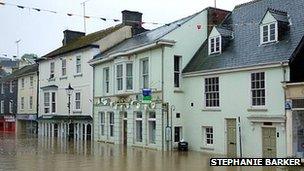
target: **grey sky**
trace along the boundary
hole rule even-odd
[[[20,47],[20,56],[25,53],[35,53],[39,56],[43,55],[61,46],[63,35],[62,31],[66,29],[81,31],[83,31],[83,19],[80,17],[70,17],[60,14],[55,14],[44,12],[39,12],[26,9],[22,9],[12,6],[0,6],[0,58],[4,52],[10,56],[16,55],[16,46],[15,41],[21,38]],[[143,13],[143,20],[163,23],[167,23],[192,14],[209,6],[214,6],[214,0],[128,0],[91,0],[86,3],[86,14],[93,16],[101,16],[109,18],[116,18],[121,19],[121,11],[125,9],[139,11]],[[0,2],[4,2],[57,11],[64,13],[69,13],[82,14],[82,6],[79,4],[85,0],[5,0],[0,0]],[[116,24],[118,24],[112,21],[105,22],[97,19],[87,19],[87,34]],[[250,1],[251,0],[217,0],[217,7],[222,9],[231,10],[233,9],[235,5]],[[145,24],[144,27],[151,29],[160,25]]]

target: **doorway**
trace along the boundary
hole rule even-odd
[[[127,120],[128,120],[127,116],[127,112],[122,112],[123,117],[122,122],[123,126],[122,124],[123,129],[122,132],[123,136],[123,140],[122,140],[124,145],[127,145],[127,141],[128,137],[127,136],[128,132],[128,128],[127,124],[128,124]]]
[[[174,142],[180,142],[182,139],[182,127],[180,126],[176,126],[178,127],[174,127]]]
[[[267,127],[263,127],[262,130],[262,142],[263,158],[276,158],[276,128]]]
[[[229,157],[233,157],[231,158],[237,157],[237,144],[236,129],[237,131],[236,126],[236,119],[226,119],[227,135],[227,156]]]

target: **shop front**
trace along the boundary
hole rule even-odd
[[[11,133],[15,132],[15,117],[12,115],[5,115],[1,117],[0,118],[0,132],[11,132]]]
[[[17,125],[17,133],[20,135],[29,135],[36,134],[37,132],[37,115],[35,114],[18,114],[16,115]]]

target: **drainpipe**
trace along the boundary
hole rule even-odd
[[[241,122],[240,117],[238,117],[239,127],[239,137],[240,151],[240,158],[242,158],[242,144],[241,131]]]
[[[36,100],[36,121],[37,125],[36,130],[36,134],[40,134],[38,133],[39,129],[38,117],[39,109],[39,64],[37,63],[38,64],[37,77],[37,90],[36,97],[37,95]]]
[[[162,57],[161,61],[162,59],[162,63],[161,74],[162,72],[161,78],[162,76],[161,86],[162,102],[162,106],[161,104],[162,108],[162,151],[164,151],[164,111],[163,107],[164,101],[164,46],[161,46],[162,54],[161,59]]]
[[[94,114],[95,116],[94,107],[94,103],[95,87],[95,64],[93,67],[93,88],[92,92],[93,90],[92,103],[92,117],[93,121],[91,122],[93,122],[91,128],[91,140],[95,141],[95,118]]]

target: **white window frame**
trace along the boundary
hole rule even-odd
[[[30,76],[30,87],[33,87],[34,85],[34,77],[32,76]]]
[[[276,42],[278,41],[278,23],[276,22],[273,22],[269,23],[260,25],[260,44],[266,44]],[[273,40],[269,39],[271,38],[270,34],[271,36],[270,26],[274,24],[275,26],[275,39]],[[264,27],[267,27],[267,41],[264,41]]]
[[[267,94],[266,79],[266,72],[264,71],[257,71],[255,72],[251,72],[250,75],[250,100],[251,108],[266,108],[267,98]],[[264,73],[264,88],[255,88],[251,87],[253,86],[252,74],[261,74],[259,73]],[[253,100],[253,91],[260,91],[263,90],[261,91],[265,90],[264,91],[265,96],[264,97],[260,97],[260,98],[264,98],[264,104],[260,105],[254,105]],[[261,79],[260,81],[262,81]],[[256,98],[258,98],[257,96]]]
[[[55,77],[55,62],[51,62],[50,65],[50,79],[56,78]]]
[[[99,112],[99,117],[100,117],[99,121],[100,125],[100,135],[103,136],[105,135],[105,122],[106,124],[105,119],[105,112]]]
[[[24,110],[25,108],[25,97],[21,97],[20,104],[20,110]]]
[[[33,108],[33,96],[30,96],[29,99],[29,110],[32,110]]]
[[[9,102],[9,113],[11,113],[12,115],[13,111],[13,101],[11,99]]]
[[[13,81],[10,81],[10,93],[13,93]]]
[[[122,92],[124,89],[124,70],[123,63],[118,63],[120,64],[116,64],[115,67],[115,74],[116,90],[118,92]],[[121,67],[121,75],[118,75],[118,68]],[[121,87],[119,86],[119,82],[121,82]]]
[[[104,69],[103,67],[103,90],[104,94],[109,94],[110,92],[110,69],[109,67],[105,67]]]
[[[76,66],[75,64],[76,68],[75,67],[76,70],[76,74],[81,74],[82,72],[82,60],[81,56],[76,56],[76,63],[75,61]],[[80,61],[79,63],[77,62]]]
[[[44,103],[43,101],[44,106],[43,110],[44,110],[43,113],[48,114],[55,114],[57,109],[57,93],[54,91],[47,91],[43,93],[43,95]],[[49,98],[47,104],[45,101],[45,94],[48,94]],[[55,102],[52,101],[52,94],[55,93]],[[44,112],[46,111],[45,109],[48,109],[49,112]],[[55,107],[55,111],[53,111],[53,107]]]
[[[147,114],[149,115],[148,118],[148,140],[149,144],[156,144],[156,123],[157,125],[156,118],[156,113],[155,111],[151,111]],[[153,134],[152,136],[153,132],[151,132],[150,127],[153,122],[155,125],[154,136]],[[153,115],[154,113],[154,117],[151,117],[151,115]],[[153,139],[154,137],[154,141]]]
[[[174,55],[174,63],[173,61],[174,67],[173,66],[174,72],[174,87],[176,88],[180,88],[181,86],[181,76],[182,60],[182,56],[176,55]],[[176,58],[178,58],[178,66],[179,64],[178,68],[176,68],[175,63]],[[178,79],[178,83],[175,82],[176,76],[178,76],[177,79]]]
[[[79,91],[75,91],[74,107],[74,110],[77,111],[81,111],[82,107],[81,106],[82,102],[81,104],[82,96],[81,98],[82,93]],[[79,94],[79,99],[77,99],[77,94]],[[79,107],[78,104],[77,103],[79,103]]]
[[[150,64],[149,58],[144,58],[140,60],[140,84],[141,88],[151,88],[149,87],[150,85],[150,76],[149,71],[150,73],[150,68],[149,64]],[[144,73],[144,68],[143,64],[146,60],[147,62],[147,73]],[[144,79],[145,81],[145,77],[147,77],[147,86],[143,85],[145,84]]]
[[[208,49],[209,52],[209,55],[214,54],[221,53],[222,49],[222,37],[220,35],[218,36],[211,37],[207,40],[209,41],[208,45],[209,49],[208,47],[209,51]],[[217,38],[219,41],[219,47],[218,49],[220,50],[217,50],[217,40],[216,42]],[[212,45],[212,39],[214,42],[213,46]],[[212,47],[213,48],[213,52],[212,49]]]
[[[133,90],[134,88],[133,78],[134,72],[134,66],[132,62],[127,62],[125,65],[125,86],[127,91]],[[126,66],[131,65],[131,75],[127,75],[128,73],[128,67]],[[128,79],[131,79],[131,88],[128,88]]]
[[[206,147],[211,147],[211,149],[214,145],[214,127],[210,126],[202,126],[203,143],[203,146]],[[208,135],[212,136],[213,137],[208,137]],[[210,132],[210,129],[212,129],[212,132]],[[209,144],[208,142],[209,139]]]
[[[4,100],[1,100],[1,113],[4,114]]]
[[[67,60],[66,59],[62,59],[61,62],[61,74],[63,77],[67,75]]]
[[[109,116],[108,114],[109,118],[109,137],[113,137],[112,138],[114,137],[114,131],[115,133],[114,129],[115,123],[115,119],[114,112],[109,112]]]
[[[143,112],[137,112],[135,112],[135,141],[138,143],[142,143],[143,141]],[[141,124],[141,130],[140,135],[138,135],[138,131],[137,129],[138,125],[137,123]],[[141,117],[138,117],[138,114],[140,113],[141,115]]]
[[[205,77],[204,80],[204,107],[206,108],[210,108],[219,109],[221,105],[220,104],[220,78],[217,76],[213,76],[211,77]],[[213,87],[217,85],[214,85],[212,81],[212,84],[207,84],[212,87],[212,91],[207,90],[209,91],[207,92],[206,86],[207,87],[206,83],[207,79],[210,80],[210,78],[213,82],[213,79],[217,79],[218,81],[218,91],[214,91]],[[208,99],[207,98],[207,97],[209,93],[211,97],[212,97],[214,98]],[[207,105],[207,100],[210,100],[209,104],[210,104],[212,105]],[[218,95],[218,99],[215,97],[214,97],[217,93]],[[218,105],[214,105],[216,101],[218,101]]]

